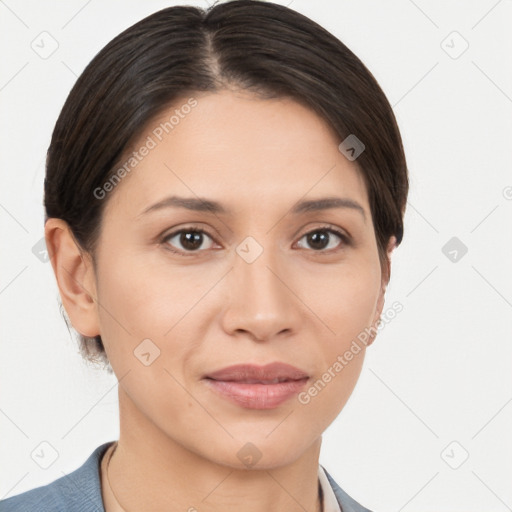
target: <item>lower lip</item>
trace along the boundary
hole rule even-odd
[[[309,378],[305,378],[300,380],[288,381],[272,384],[253,384],[231,381],[225,381],[209,379],[205,379],[209,386],[213,388],[217,393],[242,407],[250,409],[270,409],[275,408],[282,404],[298,393],[306,384]]]

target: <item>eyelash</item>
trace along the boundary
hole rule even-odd
[[[161,241],[166,247],[166,249],[177,255],[185,257],[193,256],[194,254],[204,252],[200,250],[192,251],[182,251],[174,249],[168,242],[168,240],[179,234],[186,232],[191,232],[204,234],[211,238],[215,242],[214,237],[210,235],[207,231],[193,227],[186,227],[164,236]],[[338,236],[346,247],[351,245],[351,241],[348,236],[329,225],[324,226],[321,226],[305,233],[301,236],[299,240],[310,234],[318,232],[327,232]],[[330,254],[342,249],[331,249],[327,251],[322,249],[320,250],[311,250],[318,255],[326,254]]]

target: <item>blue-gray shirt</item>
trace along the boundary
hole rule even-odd
[[[112,443],[112,440],[97,447],[82,466],[68,474],[48,484],[0,501],[0,512],[105,512],[102,499],[100,477],[100,465],[102,456]],[[340,488],[324,468],[324,470],[338,502],[343,512],[371,512],[359,504]]]

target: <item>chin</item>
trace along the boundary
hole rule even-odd
[[[289,429],[285,429],[280,433],[274,432],[268,435],[268,429],[251,432],[248,428],[243,435],[236,435],[228,442],[224,443],[212,442],[207,444],[199,455],[217,464],[238,470],[267,470],[276,469],[293,463],[303,455],[321,436],[308,438],[302,436],[292,435]],[[302,432],[297,427],[294,432]],[[215,447],[213,452],[211,447]]]

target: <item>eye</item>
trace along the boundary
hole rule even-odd
[[[316,252],[330,252],[337,249],[335,248],[341,244],[335,242],[332,235],[336,238],[340,239],[346,245],[351,245],[348,236],[339,231],[327,226],[324,226],[316,229],[305,234],[299,241],[300,246],[300,240],[305,239],[307,244]]]
[[[194,253],[199,253],[204,250],[211,249],[214,243],[213,237],[203,230],[193,227],[187,227],[164,236],[161,241],[165,245],[168,250],[181,256],[190,256]],[[309,248],[301,246],[301,240],[305,239],[307,243],[314,252],[325,253],[336,252],[337,247],[345,245],[350,245],[350,237],[330,226],[322,226],[303,235],[297,243],[300,248]],[[336,244],[336,238],[339,239]],[[339,240],[342,241],[341,245]]]
[[[207,249],[211,248],[211,244],[204,247],[205,236],[209,238],[213,244],[213,240],[211,236],[203,230],[192,228],[185,228],[165,236],[162,240],[162,242],[168,244],[171,251],[181,255],[187,255],[186,253],[198,252],[202,249]],[[173,248],[173,244],[180,244],[177,249]]]

